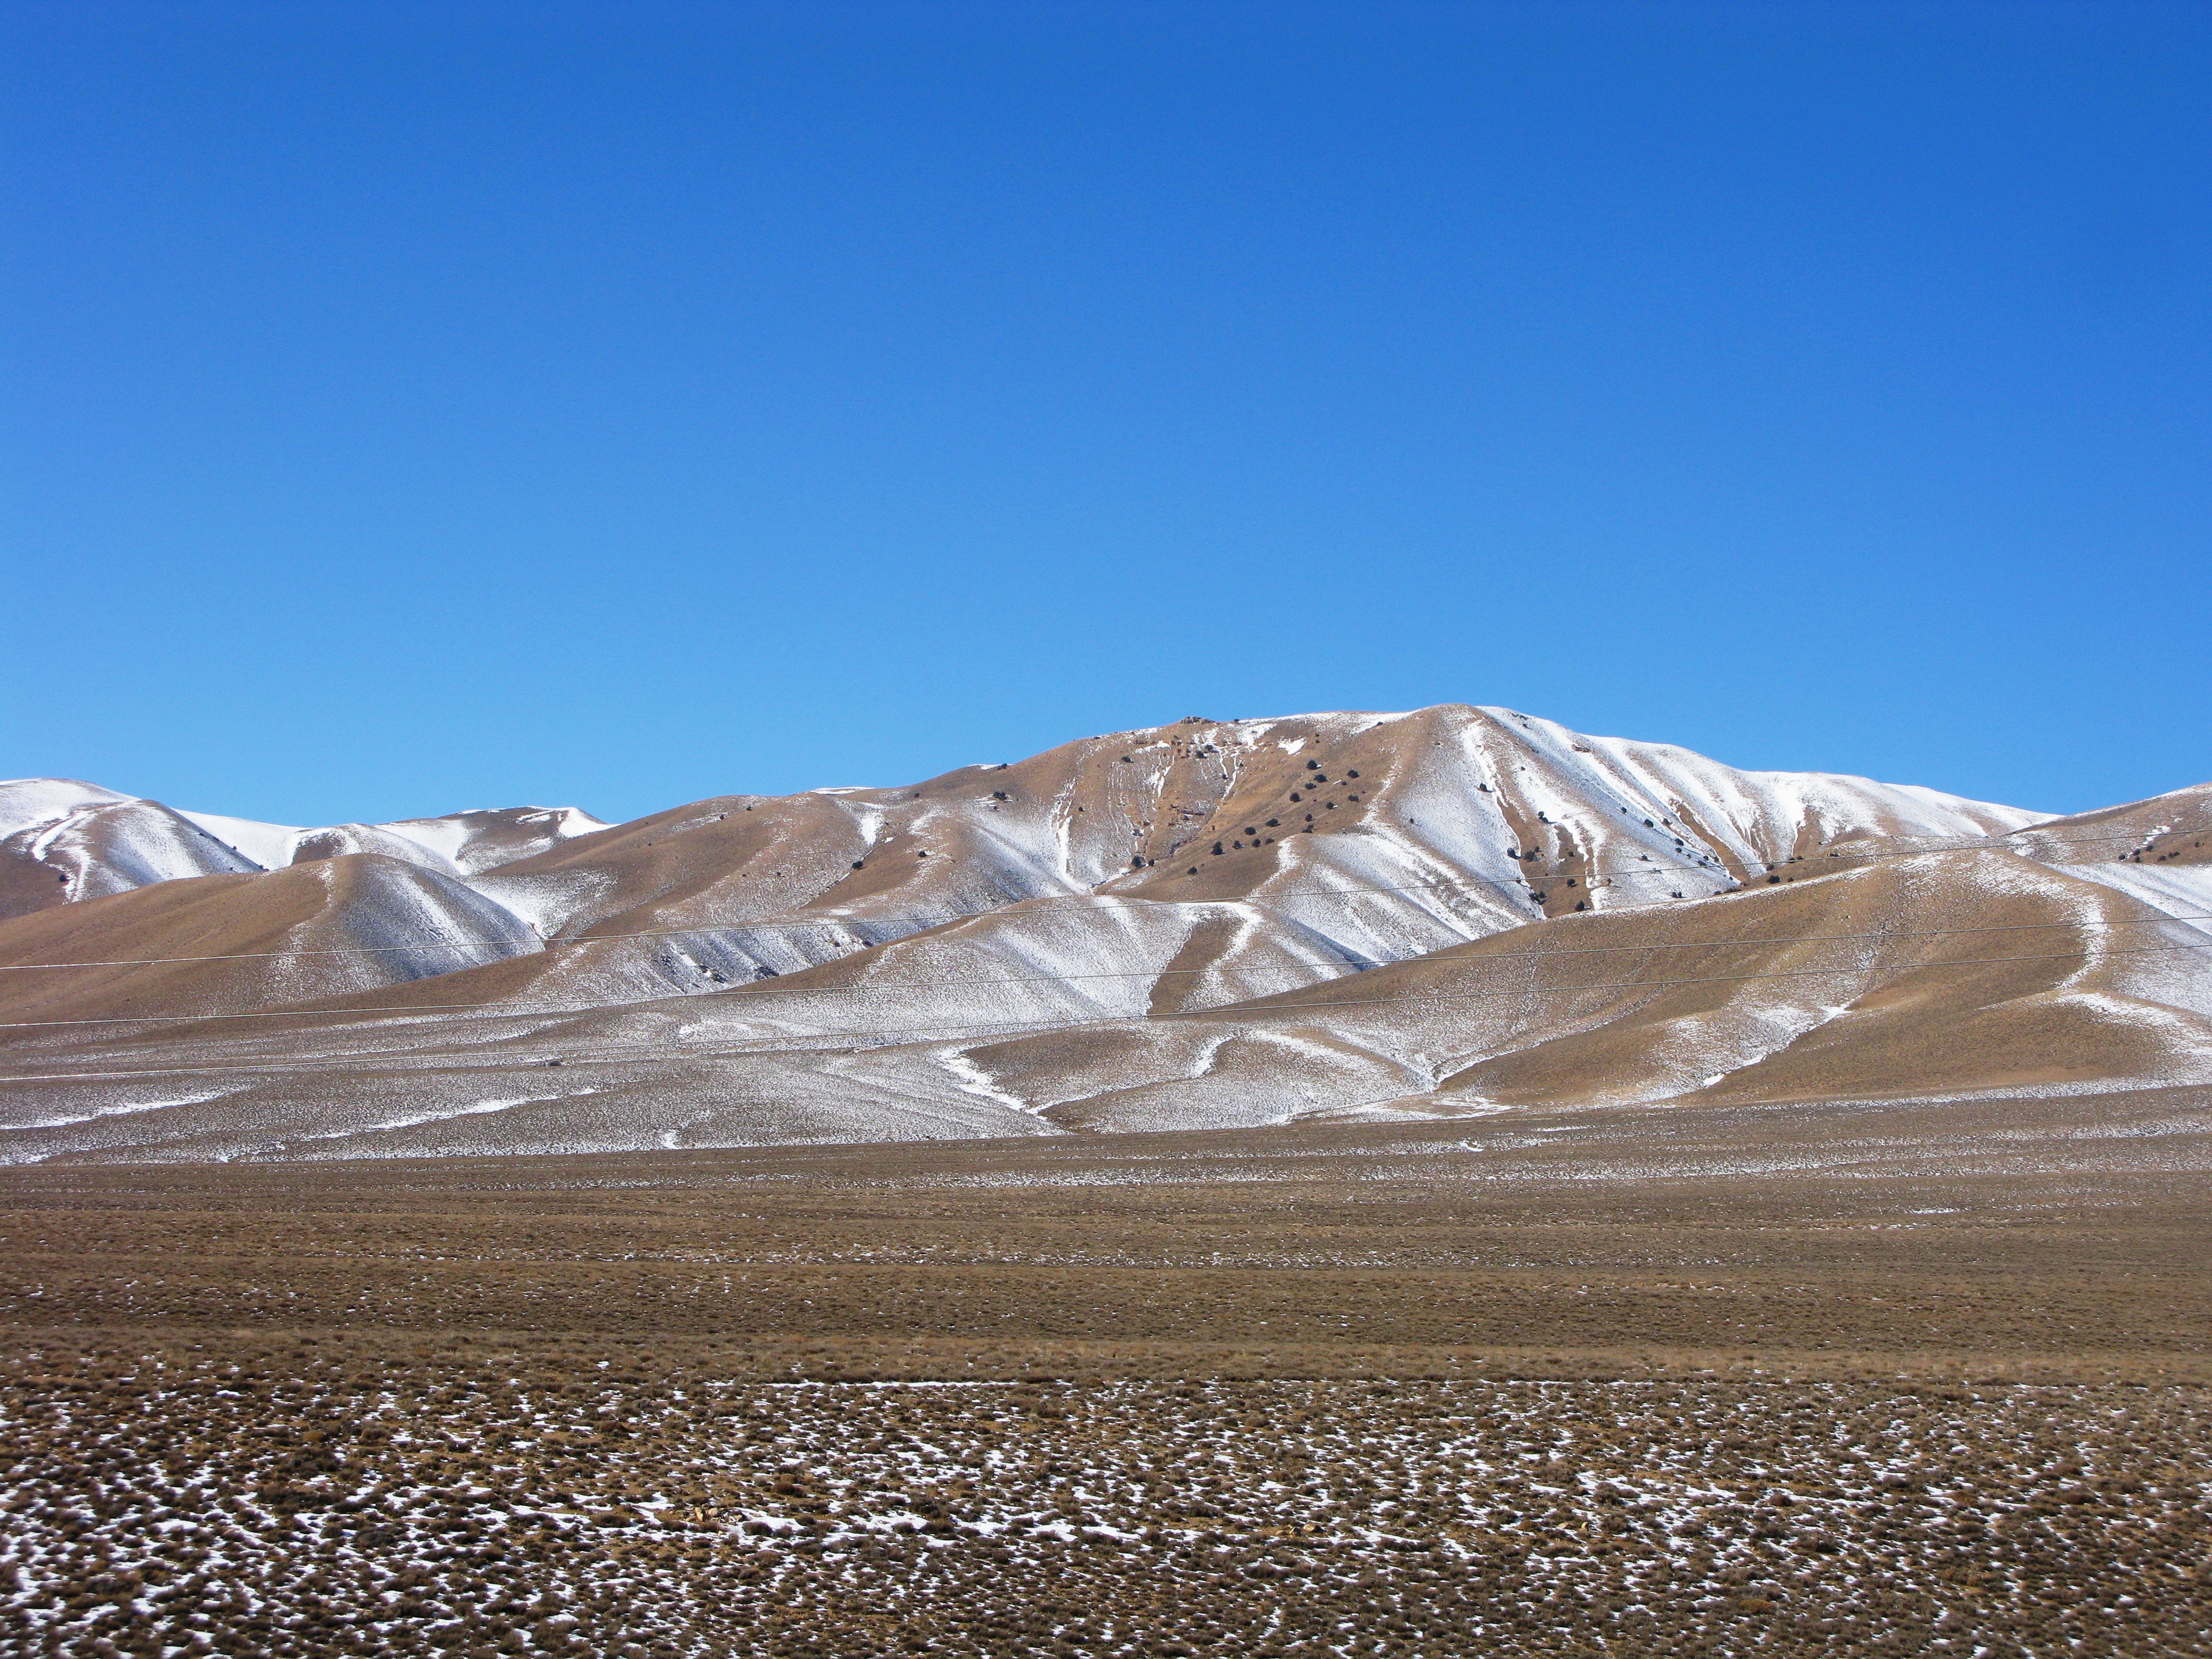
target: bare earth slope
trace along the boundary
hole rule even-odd
[[[546,808],[313,831],[181,813],[78,784],[0,785],[0,893],[26,896],[0,930],[0,1158],[305,1157],[693,1146],[1258,1125],[1307,1115],[1492,1112],[1549,1100],[1604,1104],[2069,1091],[2212,1079],[2210,787],[2065,820],[1852,777],[1738,772],[1680,749],[1585,736],[1511,711],[1450,705],[1402,715],[1332,714],[1121,732],[899,788],[720,798],[618,826]]]

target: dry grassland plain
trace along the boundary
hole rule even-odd
[[[2061,1100],[1581,1112],[1219,1133],[438,1162],[16,1168],[0,1184],[0,1279],[9,1328],[1,1384],[0,1651],[27,1655],[736,1655],[2212,1654],[2212,1100],[2202,1090]]]

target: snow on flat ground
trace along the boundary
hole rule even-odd
[[[1557,1653],[1562,1642],[1652,1654],[1700,1640],[1724,1651],[2175,1654],[2199,1650],[2208,1488],[2196,1449],[2212,1431],[2203,1392],[2187,1388],[1647,1382],[763,1384],[693,1374],[644,1381],[626,1357],[552,1374],[532,1357],[366,1374],[309,1357],[288,1374],[173,1353],[9,1389],[2,1416],[12,1445],[0,1540],[7,1620],[44,1650],[99,1652],[136,1634],[180,1652],[497,1651],[773,1655],[914,1650],[947,1653],[1410,1655]]]

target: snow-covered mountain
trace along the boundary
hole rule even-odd
[[[309,830],[184,811],[75,781],[40,779],[0,782],[0,918],[198,876],[269,871],[351,854],[373,854],[454,878],[472,876],[606,826],[576,809],[517,808],[374,825],[356,823]]]
[[[615,827],[563,808],[308,830],[179,811],[82,784],[0,784],[0,988],[11,1028],[0,1094],[0,1156],[297,1154],[672,1144],[1246,1123],[1310,1112],[1495,1109],[1538,1098],[1642,1103],[1812,1086],[1872,1092],[2176,1076],[2212,1063],[2189,915],[2212,914],[2199,850],[2160,841],[2203,822],[2196,791],[2075,821],[1852,777],[1738,771],[1676,747],[1585,736],[1516,711],[1450,705],[1401,714],[1338,714],[1121,732],[902,787],[717,798]],[[2049,934],[2051,985],[2006,992],[1950,946],[2001,936],[1931,932],[1966,925]],[[1935,1038],[1920,1060],[1900,1030],[2004,1030],[2004,1066]],[[2040,1043],[2087,1058],[2072,1067],[2019,1063]],[[2176,939],[2129,956],[2113,938]]]

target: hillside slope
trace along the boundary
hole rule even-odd
[[[1120,732],[902,787],[719,798],[617,826],[541,808],[314,832],[183,814],[81,786],[12,786],[33,815],[6,843],[20,870],[66,845],[93,902],[55,897],[0,926],[9,1062],[0,1083],[0,1156],[319,1156],[1194,1127],[1363,1111],[1486,1112],[1544,1100],[1607,1104],[2182,1081],[2209,1074],[2203,962],[2205,790],[2067,819],[1856,778],[1741,772],[1671,746],[1588,737],[1511,711],[1450,705],[1402,715],[1330,714]],[[215,872],[141,857],[97,873],[82,817],[123,811],[197,831],[249,870]]]

